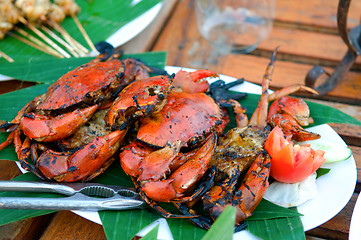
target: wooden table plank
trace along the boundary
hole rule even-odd
[[[299,28],[307,28],[311,30],[326,31],[337,32],[337,19],[336,17],[338,4],[339,0],[320,0],[308,1],[303,4],[298,1],[280,0],[276,0],[276,12],[275,17],[276,21],[287,23],[287,26],[293,25]],[[348,27],[352,28],[358,25],[360,20],[360,16],[361,2],[353,0],[351,4],[348,16]]]
[[[270,55],[271,50],[278,45],[281,45],[280,50],[280,56],[277,57],[276,66],[272,78],[271,87],[277,88],[281,88],[287,85],[298,83],[303,84],[306,75],[316,62],[328,57],[334,59],[335,63],[342,57],[346,49],[339,37],[321,33],[313,36],[311,41],[305,45],[288,44],[287,36],[292,36],[286,31],[275,27],[269,38],[270,40],[274,34],[280,37],[271,44],[267,45],[270,41],[265,40],[256,51],[258,56],[250,55],[231,55],[220,57],[216,63],[208,63],[209,49],[209,45],[201,36],[198,31],[195,21],[193,1],[186,1],[186,3],[178,5],[172,17],[165,27],[152,51],[168,51],[168,57],[167,64],[177,66],[199,68],[201,67],[210,69],[220,73],[236,77],[245,77],[248,81],[260,84],[266,67],[269,61],[269,56],[262,58],[258,55]],[[361,78],[358,72],[348,72],[336,88],[326,96],[320,99],[337,100],[355,104],[359,104],[361,99]],[[302,51],[309,55],[302,60],[314,58],[311,64],[302,64],[294,60],[301,57]],[[327,45],[330,41],[330,48],[323,47],[315,54],[312,53],[318,49],[311,43],[316,41],[318,46]],[[324,36],[324,41],[317,41],[317,36]],[[326,71],[333,73],[333,68],[326,68]],[[301,30],[289,30],[298,32],[301,39]],[[327,36],[333,37],[327,42]],[[297,38],[292,38],[292,41],[298,41]],[[282,43],[287,46],[282,49]],[[317,59],[317,54],[323,56]],[[173,31],[178,27],[179,31]],[[279,35],[283,35],[282,39]]]
[[[101,240],[105,240],[106,238],[105,234],[103,230],[102,226],[90,221],[83,218],[69,211],[62,211],[58,212],[51,222],[48,227],[42,235],[40,239],[43,240],[63,240],[65,235],[69,239],[84,239]]]
[[[0,171],[0,180],[8,180],[13,179],[13,178],[22,174],[21,172],[14,161],[6,160],[0,160],[0,168],[1,170],[5,170],[6,168],[6,171]]]
[[[39,240],[42,235],[48,224],[53,218],[54,214],[49,214],[47,215],[25,219],[20,221],[14,222],[4,225],[0,226],[0,240]]]
[[[261,51],[265,51],[272,52],[276,47],[280,47],[278,52],[281,57],[289,60],[311,64],[318,65],[335,67],[343,58],[348,48],[339,35],[327,34],[326,33],[314,32],[296,29],[284,28],[275,26],[268,38],[263,41],[259,44],[258,49],[255,53],[256,54]],[[356,62],[352,68],[355,70],[361,70],[361,57],[358,57]],[[281,56],[286,55],[285,58]],[[290,54],[293,57],[289,57]]]

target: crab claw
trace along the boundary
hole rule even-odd
[[[299,98],[294,98],[287,96],[283,96],[272,103],[269,110],[268,119],[269,123],[273,126],[278,126],[281,128],[285,135],[297,141],[303,141],[316,139],[320,138],[320,135],[315,133],[309,132],[303,129],[301,126],[306,126],[313,122],[313,118],[309,117],[310,111],[307,104],[303,99]]]
[[[216,134],[212,133],[206,140],[203,146],[185,163],[179,168],[167,179],[159,181],[150,181],[146,182],[142,188],[142,191],[150,198],[156,201],[163,202],[168,202],[174,199],[181,197],[185,191],[192,187],[205,173],[208,168],[208,164],[215,150],[217,139]]]
[[[114,129],[127,127],[128,123],[132,120],[138,117],[143,117],[161,110],[166,102],[166,99],[170,91],[173,80],[171,77],[163,76],[158,76],[145,79],[141,81],[135,81],[123,89],[113,104],[107,116],[107,123]]]
[[[57,152],[50,150],[48,150],[41,155],[36,162],[36,165],[42,175],[48,179],[53,179],[59,182],[72,182],[81,180],[86,181],[91,179],[101,173],[104,169],[110,165],[112,157],[119,147],[121,142],[125,135],[126,130],[117,130],[105,136],[96,138],[91,142],[79,150],[74,153],[69,153]]]
[[[155,151],[147,155],[143,160],[140,166],[140,174],[138,178],[140,182],[149,180],[156,181],[166,176],[170,171],[169,167],[174,158],[176,158],[179,152],[181,145],[181,141],[176,141],[171,146],[167,146],[157,151]]]
[[[55,141],[66,138],[71,135],[92,117],[95,112],[98,108],[98,104],[90,107],[82,109],[78,109],[72,112],[51,117],[42,115],[34,114],[36,113],[25,114],[23,118],[20,123],[20,127],[26,136],[37,141],[41,142],[50,142]]]
[[[206,92],[209,88],[209,84],[207,80],[206,82],[206,78],[211,77],[216,77],[218,76],[215,72],[207,70],[199,70],[192,72],[188,72],[181,70],[175,75],[174,82],[174,91],[179,91],[191,93],[200,92]]]
[[[306,126],[313,122],[313,120],[310,116],[310,112],[309,108],[307,104],[303,99],[299,98],[294,98],[287,96],[285,96],[278,99],[272,103],[269,110],[269,115],[268,113],[269,118],[273,115],[277,113],[285,113],[290,115],[302,126]]]
[[[214,82],[210,85],[210,91],[209,91],[212,97],[216,102],[221,104],[222,107],[230,107],[233,105],[225,105],[226,102],[231,99],[236,100],[240,100],[246,97],[248,93],[236,92],[230,92],[229,90],[230,88],[241,84],[245,82],[243,78],[242,79],[238,79],[234,81],[229,83],[225,83],[225,81],[220,79]]]
[[[302,128],[298,123],[291,115],[287,114],[283,114],[277,113],[279,114],[275,114],[270,117],[269,121],[272,126],[279,126],[282,130],[282,131],[287,137],[291,138],[296,141],[303,141],[319,139],[321,137],[319,134],[310,132]]]

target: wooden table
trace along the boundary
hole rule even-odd
[[[194,0],[171,0],[166,1],[160,14],[150,27],[137,37],[121,48],[127,53],[147,51],[168,51],[167,65],[198,68],[208,68],[217,72],[235,77],[245,77],[247,81],[260,84],[266,66],[270,56],[275,47],[279,46],[276,65],[271,84],[271,89],[278,89],[284,86],[296,83],[304,83],[304,79],[309,69],[316,64],[320,64],[331,72],[340,61],[347,49],[345,45],[338,34],[336,18],[338,0],[305,0],[300,3],[296,1],[277,0],[274,28],[268,38],[262,42],[255,51],[247,55],[229,55],[221,58],[217,65],[207,64],[201,64],[197,61],[199,54],[204,54],[210,52],[211,48],[198,32],[195,21]],[[101,226],[80,217],[69,211],[62,211],[57,213],[25,220],[0,226],[0,239],[107,239]],[[358,175],[356,188],[352,197],[349,202],[341,212],[327,222],[316,228],[306,232],[307,239],[347,239],[353,208],[361,188],[361,128],[342,124],[330,124],[351,148],[356,162]],[[324,96],[314,97],[310,100],[334,107],[356,118],[361,120],[361,58],[359,57],[350,71],[336,88]],[[10,179],[20,174],[14,163],[10,161],[0,161],[0,169],[9,169],[5,171],[0,171],[0,179]],[[352,1],[350,10],[348,27],[353,27],[357,25],[361,16],[361,1]],[[1,93],[23,87],[19,81],[2,82]],[[310,98],[310,95],[299,95]]]

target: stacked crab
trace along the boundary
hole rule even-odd
[[[124,172],[130,176],[144,200],[165,217],[186,217],[202,228],[208,228],[227,205],[234,205],[237,209],[237,225],[250,215],[258,204],[268,186],[270,163],[270,157],[264,149],[264,143],[268,136],[271,127],[267,123],[268,102],[300,89],[300,86],[284,89],[269,96],[267,91],[274,59],[271,61],[264,79],[261,100],[249,123],[244,109],[236,100],[246,95],[239,93],[228,94],[229,88],[240,83],[240,81],[228,84],[218,80],[210,86],[206,78],[218,76],[213,72],[206,70],[191,72],[180,71],[174,75],[164,75],[149,77],[150,68],[133,59],[119,60],[116,54],[104,61],[100,57],[71,71],[60,78],[49,87],[47,92],[37,97],[21,109],[15,119],[0,126],[1,129],[11,132],[7,140],[0,145],[0,150],[13,142],[22,167],[34,173],[43,180],[53,180],[61,182],[88,181],[103,172],[118,156]],[[231,108],[235,111],[237,127],[224,134],[225,128],[229,121],[227,110]],[[173,202],[183,214],[171,214],[159,206],[156,202]],[[198,215],[190,208],[201,200],[212,218]],[[245,176],[241,178],[242,173],[247,170]],[[303,129],[298,124],[295,129]],[[304,136],[310,133],[303,131]]]

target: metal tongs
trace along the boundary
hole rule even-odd
[[[53,183],[29,182],[21,181],[0,181],[0,191],[15,192],[30,192],[53,193],[64,195],[65,197],[54,198],[42,197],[0,197],[0,208],[7,209],[32,209],[55,210],[86,210],[90,211],[103,210],[122,210],[140,208],[144,208],[148,205],[143,201],[138,193],[131,189],[119,186],[105,185],[94,183],[67,183],[63,184]]]

